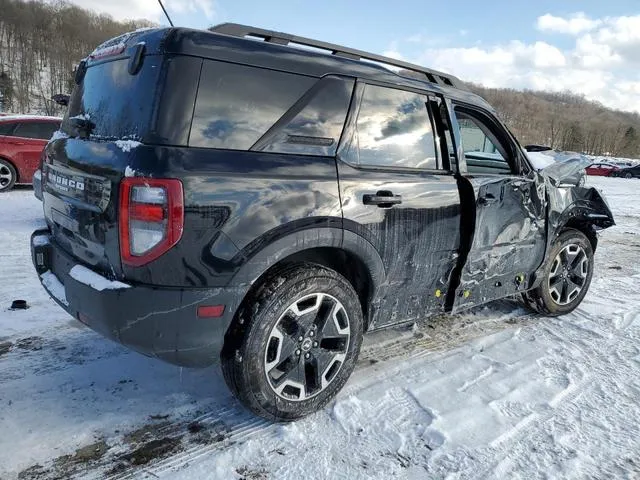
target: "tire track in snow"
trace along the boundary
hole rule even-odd
[[[477,478],[507,478],[516,474],[521,475],[527,467],[548,474],[554,469],[548,456],[552,452],[553,461],[560,464],[562,458],[572,458],[580,453],[579,448],[593,442],[593,438],[586,438],[581,426],[585,415],[591,415],[599,410],[595,407],[603,401],[620,402],[621,390],[618,380],[612,379],[611,368],[627,370],[630,376],[637,371],[628,367],[631,357],[613,359],[612,345],[634,345],[640,339],[637,330],[630,335],[619,330],[615,324],[611,324],[608,332],[596,315],[586,312],[576,312],[567,319],[545,319],[541,333],[566,350],[563,363],[573,367],[584,376],[580,382],[573,383],[550,402],[548,410],[530,416],[512,432],[490,445],[494,451],[490,457],[498,458],[483,469]],[[623,415],[612,422],[616,427],[620,451],[630,451],[629,445],[640,445],[638,438],[639,429],[633,416]],[[604,465],[594,461],[589,473],[595,478],[603,478],[603,470],[607,470],[605,477],[629,475],[629,466],[640,474],[640,464]],[[525,450],[532,444],[537,445],[536,451],[543,451],[544,455],[533,455]],[[636,397],[635,410],[640,414],[640,409],[637,405],[637,391],[626,393],[630,398]],[[604,436],[611,442],[617,441],[607,432]],[[624,411],[634,410],[632,405],[626,404]],[[594,407],[585,410],[584,403]],[[629,349],[628,353],[635,353],[638,349]],[[571,436],[571,441],[561,438]],[[526,434],[527,442],[521,440]],[[584,472],[575,477],[580,479]],[[500,450],[507,455],[499,455]],[[504,447],[508,440],[508,449]],[[557,476],[566,476],[557,472]]]
[[[501,330],[516,328],[520,323],[536,320],[536,315],[518,315],[519,311],[508,313],[485,308],[480,319],[473,314],[446,316],[440,318],[435,328],[427,327],[435,322],[433,317],[416,323],[418,329],[407,326],[396,328],[394,332],[384,332],[383,342],[375,343],[375,333],[358,361],[357,372],[362,371],[362,375],[355,374],[345,388],[346,394],[354,394],[366,387],[370,382],[380,381],[380,375],[367,375],[370,368],[377,369],[379,361],[392,370],[401,369],[404,362],[436,353],[453,349],[472,340]],[[252,416],[246,412],[213,405],[211,413],[189,420],[186,424],[196,421],[206,426],[224,425],[228,427],[224,442],[206,445],[187,445],[183,451],[143,468],[133,466],[109,478],[125,480],[144,474],[148,479],[178,471],[184,466],[213,453],[250,440],[259,441],[277,436],[281,426]],[[394,391],[389,394],[393,396],[393,415],[385,414],[383,419],[377,419],[389,426],[389,418],[394,418],[393,423],[408,421],[407,412],[413,412],[415,417],[426,414],[429,418],[427,425],[431,423],[433,417],[406,392]],[[158,432],[158,436],[177,436],[185,430],[185,420],[168,425]],[[445,441],[437,430],[427,432],[428,443],[432,444],[427,453],[441,445]],[[409,460],[396,456],[394,452],[382,452],[400,464],[406,464]],[[376,463],[378,454],[365,458],[372,466]],[[379,423],[369,417],[360,419],[370,424]],[[420,335],[420,330],[429,328],[429,336]],[[389,427],[398,434],[400,427]],[[379,432],[373,437],[378,438],[386,433]],[[326,409],[334,408],[334,401]],[[499,302],[499,307],[504,309],[505,305]],[[396,366],[392,363],[401,360]]]

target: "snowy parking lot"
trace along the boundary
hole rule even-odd
[[[43,223],[41,206],[28,188],[0,194],[0,479],[73,478],[168,478],[172,479],[425,478],[639,478],[640,469],[640,180],[593,178],[588,181],[605,191],[618,225],[601,233],[593,282],[585,301],[574,313],[561,318],[546,318],[531,314],[515,301],[501,301],[462,315],[426,319],[412,326],[370,336],[365,342],[357,370],[336,400],[322,411],[292,425],[271,424],[251,415],[230,395],[217,368],[201,370],[182,369],[136,354],[99,336],[69,316],[49,298],[38,282],[29,254],[29,235]],[[28,310],[9,310],[12,299],[27,299]]]

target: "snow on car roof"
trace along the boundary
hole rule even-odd
[[[57,117],[38,115],[27,115],[17,114],[19,115],[14,115],[0,116],[0,122],[8,121],[25,120],[34,120],[55,121],[62,121],[62,117]]]

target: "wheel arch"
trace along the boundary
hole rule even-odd
[[[594,223],[584,219],[574,218],[570,218],[558,231],[556,237],[568,231],[572,230],[576,230],[582,233],[586,236],[590,243],[593,251],[595,253],[598,243],[598,238],[595,229]]]
[[[337,271],[349,281],[358,295],[362,307],[366,331],[370,322],[370,305],[385,277],[384,267],[380,256],[371,243],[354,233],[335,228],[316,228],[299,231],[280,238],[258,252],[246,262],[230,283],[236,285],[245,285],[247,289],[241,304],[262,284],[264,280],[282,268],[295,263],[315,263]]]

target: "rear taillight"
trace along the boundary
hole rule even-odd
[[[121,259],[124,264],[132,266],[141,266],[157,258],[176,245],[182,235],[184,223],[184,211],[182,183],[175,179],[153,179],[134,177],[129,177],[122,180],[120,191],[120,217],[119,226]]]

